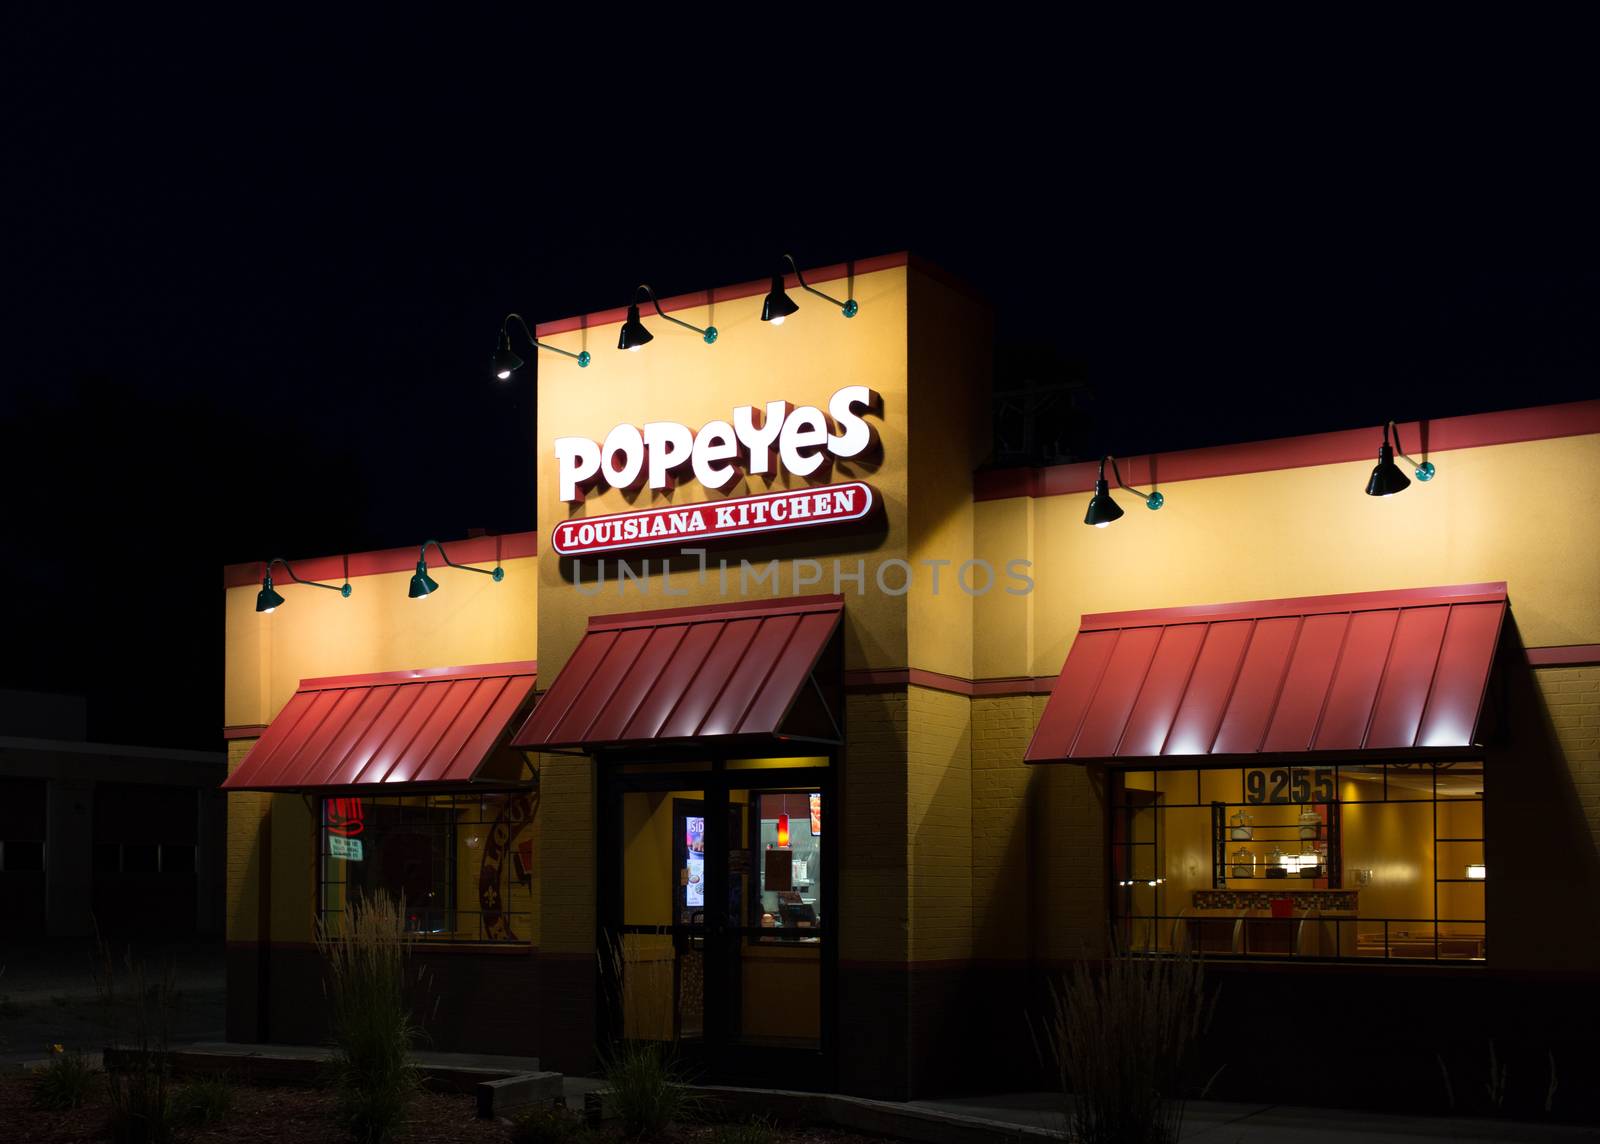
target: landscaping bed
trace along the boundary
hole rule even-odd
[[[256,1086],[243,1083],[230,1086],[231,1104],[226,1114],[213,1123],[185,1128],[177,1135],[181,1144],[337,1144],[346,1138],[337,1123],[333,1090],[301,1086]],[[34,1107],[32,1077],[20,1071],[0,1077],[0,1138],[8,1144],[81,1144],[110,1140],[108,1121],[112,1111],[103,1074],[96,1074],[83,1106],[58,1112]],[[411,1104],[405,1125],[395,1137],[395,1144],[510,1144],[512,1129],[502,1122],[476,1119],[474,1097],[454,1092],[424,1092]],[[750,1133],[740,1125],[688,1124],[671,1128],[666,1138],[674,1144],[883,1144],[881,1139],[821,1128],[782,1126]],[[581,1137],[592,1144],[621,1144],[621,1134],[610,1128]]]

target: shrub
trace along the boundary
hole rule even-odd
[[[602,1075],[612,1096],[612,1105],[621,1121],[624,1136],[637,1139],[659,1139],[673,1122],[692,1116],[699,1111],[701,1100],[686,1087],[675,1066],[668,1046],[659,1042],[625,1039],[602,1057]]]
[[[147,980],[144,965],[125,953],[120,971],[108,946],[101,942],[96,978],[99,999],[115,1038],[130,1049],[125,1067],[106,1070],[111,1101],[110,1134],[115,1144],[168,1144],[174,1137],[175,1121],[171,1105],[170,1066],[168,1052],[171,1018],[177,1003],[173,969],[169,963],[154,981]]]
[[[196,1079],[179,1089],[173,1099],[174,1110],[177,1121],[187,1127],[201,1127],[219,1122],[224,1119],[231,1109],[233,1097],[232,1087],[224,1077],[213,1076]]]
[[[341,1116],[352,1138],[360,1144],[383,1144],[404,1121],[407,1107],[419,1088],[418,1074],[409,1054],[416,1031],[406,997],[405,975],[412,939],[405,927],[404,901],[381,894],[353,901],[343,915],[342,932],[335,936],[319,925],[317,942],[326,966],[331,1029],[335,1050],[331,1068]]]
[[[562,1105],[548,1104],[534,1106],[514,1118],[511,1136],[512,1144],[577,1144],[590,1136],[589,1131],[580,1118]]]
[[[36,1072],[32,1079],[32,1103],[39,1108],[58,1111],[82,1107],[94,1081],[95,1071],[87,1058],[81,1052],[57,1053],[45,1067]]]
[[[712,1133],[712,1144],[775,1144],[777,1134],[774,1122],[769,1118],[755,1117],[748,1120],[718,1125]]]
[[[1081,1144],[1170,1144],[1178,1139],[1183,1115],[1183,1076],[1190,1052],[1203,1027],[1208,1008],[1200,962],[1190,954],[1144,954],[1116,957],[1101,965],[1080,961],[1051,989],[1052,1007],[1046,1022],[1046,1040],[1054,1053],[1067,1103],[1070,1134]]]

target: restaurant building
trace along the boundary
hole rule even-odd
[[[227,568],[228,1038],[240,1041],[316,1042],[326,1034],[314,933],[363,890],[403,891],[429,986],[421,1015],[434,1048],[538,1055],[551,1069],[584,1073],[609,1037],[669,1039],[705,1078],[898,1098],[1036,1084],[1045,979],[1072,960],[1132,948],[1201,950],[1223,992],[1205,1043],[1216,1095],[1436,1106],[1442,1069],[1471,1084],[1492,1040],[1519,1086],[1590,1067],[1600,949],[1600,522],[1600,401],[1400,424],[1392,440],[1406,468],[1373,476],[1384,428],[1124,459],[1098,464],[988,471],[991,322],[981,299],[903,254],[814,271],[780,326],[768,281],[664,300],[641,319],[650,343],[626,353],[640,317],[619,310],[541,325],[537,414],[537,530],[293,562],[292,576],[352,591],[313,591],[275,565]]]

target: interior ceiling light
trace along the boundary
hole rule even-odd
[[[798,304],[788,297],[785,290],[784,273],[781,269],[772,277],[770,290],[764,301],[760,320],[775,326],[783,325],[784,319],[798,310]],[[844,317],[852,319],[859,311],[858,303],[852,298],[842,302],[806,284],[793,257],[785,253],[784,258],[801,288],[822,298],[839,307]]]
[[[1402,491],[1409,486],[1410,480],[1394,461],[1396,453],[1413,469],[1417,481],[1426,483],[1435,476],[1435,466],[1429,461],[1418,463],[1398,449],[1398,431],[1395,421],[1385,423],[1383,440],[1380,450],[1378,463],[1373,469],[1366,488],[1366,493],[1371,496],[1386,497]],[[1394,447],[1390,443],[1391,429],[1394,434]]]
[[[408,596],[413,599],[424,599],[438,589],[438,584],[428,573],[426,561],[426,552],[430,545],[437,550],[443,563],[447,566],[491,576],[492,580],[497,583],[504,579],[504,570],[499,566],[490,569],[460,564],[451,561],[441,544],[433,539],[421,544],[416,570],[410,582]]]
[[[296,575],[286,559],[274,557],[265,564],[261,589],[258,593],[255,609],[257,613],[270,614],[285,602],[283,597],[274,589],[271,573],[273,565],[281,565],[295,583],[304,584],[338,592],[344,598],[348,598],[354,590],[348,582],[338,585],[302,579]]]
[[[1110,495],[1108,483],[1104,475],[1106,463],[1110,462],[1119,487],[1143,499],[1147,507],[1152,510],[1159,510],[1164,505],[1164,495],[1158,491],[1145,493],[1125,484],[1122,479],[1115,458],[1109,454],[1101,458],[1095,490],[1089,503],[1084,522],[1098,528],[1103,528],[1123,516],[1123,510]]]
[[[653,339],[653,335],[643,326],[640,316],[638,301],[641,291],[652,304],[660,317],[700,334],[706,344],[713,344],[717,339],[719,330],[714,326],[701,328],[666,314],[662,310],[651,287],[642,283],[636,290],[634,299],[629,305],[626,318],[619,335],[618,349],[636,352]]]
[[[586,367],[592,360],[588,351],[573,352],[540,342],[536,339],[525,321],[519,314],[510,313],[503,321],[495,352],[491,359],[491,366],[495,376],[501,380],[506,380],[525,363],[523,359],[512,350],[510,339],[510,323],[514,321],[521,327],[527,339],[534,347],[567,356],[576,360],[580,367]]]

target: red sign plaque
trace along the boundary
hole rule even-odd
[[[552,544],[558,555],[571,556],[675,545],[696,545],[700,542],[777,531],[832,525],[865,517],[874,504],[874,490],[859,481],[685,505],[656,508],[564,521],[552,529]]]

